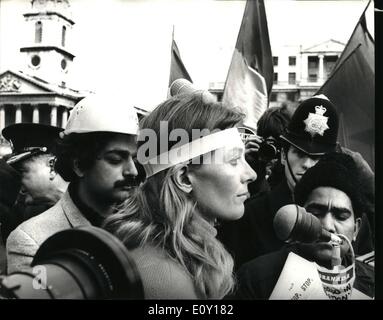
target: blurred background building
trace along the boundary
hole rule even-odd
[[[343,51],[345,44],[337,40],[329,39],[329,40],[307,48],[296,45],[286,45],[272,48],[274,73],[273,78],[273,87],[269,106],[278,106],[282,103],[289,103],[295,106],[301,100],[306,99],[314,94],[323,84],[328,78],[337,60]],[[216,95],[220,100],[225,82],[211,82],[209,85],[209,91]]]
[[[13,123],[38,123],[61,127],[65,127],[71,109],[86,93],[67,87],[66,78],[75,56],[67,45],[67,38],[70,37],[74,22],[71,18],[70,3],[66,0],[33,0],[28,11],[23,15],[28,33],[27,42],[20,48],[20,52],[14,54],[20,54],[23,62],[19,70],[6,70],[0,74],[0,130]],[[2,145],[6,144],[2,136]],[[4,145],[1,150],[7,150]]]

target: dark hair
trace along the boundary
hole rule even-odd
[[[287,105],[284,105],[280,107],[271,107],[266,110],[259,119],[257,123],[257,134],[265,139],[271,136],[278,140],[280,135],[283,134],[289,123],[291,118],[290,117],[287,109]]]
[[[64,180],[69,182],[77,180],[79,178],[73,169],[73,164],[74,160],[78,160],[78,165],[80,169],[85,170],[91,167],[94,163],[98,155],[108,142],[114,138],[119,133],[101,132],[92,132],[90,133],[74,133],[57,140],[57,149],[55,153],[56,156],[55,169],[61,176]]]
[[[316,165],[308,169],[296,186],[294,191],[295,197],[295,202],[299,205],[303,206],[311,192],[318,187],[331,187],[343,191],[351,200],[354,211],[355,217],[361,217],[365,209],[365,202],[360,187],[360,182],[357,173],[357,168],[353,159],[353,158],[345,154],[332,152],[325,155],[320,159]]]

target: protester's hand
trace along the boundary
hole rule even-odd
[[[257,154],[260,148],[260,146],[263,140],[260,136],[254,134],[248,137],[245,142],[245,158],[248,163],[252,166],[254,165],[258,158]]]
[[[263,140],[262,139],[260,136],[254,134],[246,138],[245,147],[245,156],[248,156],[253,153],[257,153]]]

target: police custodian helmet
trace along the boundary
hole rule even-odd
[[[281,139],[292,145],[305,153],[309,155],[322,155],[329,152],[335,151],[337,144],[337,140],[339,124],[339,118],[335,107],[323,93],[322,95],[314,96],[302,102],[297,108],[287,128],[285,133],[281,135]]]

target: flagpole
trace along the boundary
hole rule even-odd
[[[173,23],[172,30],[172,40],[174,40],[174,32],[175,28]]]
[[[369,1],[362,14],[359,20],[360,22],[360,20],[366,12],[371,2],[371,0],[369,0]]]
[[[358,22],[355,27],[352,33],[351,34],[350,39],[349,37],[347,44],[353,36],[359,24],[364,17],[365,19],[365,14],[371,2],[371,0],[369,0],[369,1],[363,12],[358,20]],[[363,31],[367,31],[370,37],[373,41],[374,43],[374,41],[369,33],[368,29]],[[364,27],[363,28],[364,30]]]
[[[170,57],[172,57],[173,48],[174,36],[174,30],[175,28],[173,23],[172,28],[172,36],[170,50]],[[171,73],[172,66],[171,65],[171,60],[170,62],[169,77],[169,81],[167,82],[170,82],[172,76]],[[169,87],[168,89],[168,96],[169,94]]]

